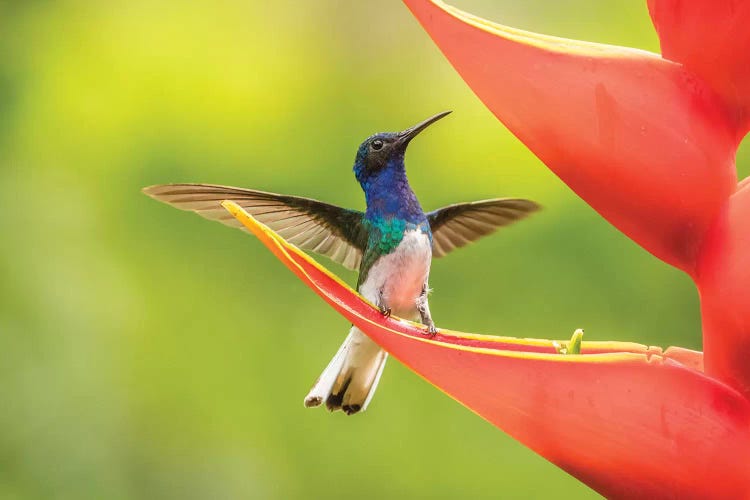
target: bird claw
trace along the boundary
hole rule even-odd
[[[435,325],[433,324],[427,326],[427,335],[431,338],[435,337],[438,332],[438,331]]]
[[[380,313],[385,317],[390,319],[392,311],[390,307],[380,306],[379,307]]]

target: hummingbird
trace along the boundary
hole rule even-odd
[[[405,168],[405,153],[410,141],[429,126],[450,113],[446,110],[400,132],[378,133],[367,138],[357,149],[353,170],[365,196],[366,208],[364,212],[344,208],[307,198],[212,184],[165,184],[144,188],[145,194],[180,209],[195,212],[203,217],[242,229],[242,225],[220,205],[223,200],[235,201],[257,219],[303,250],[319,253],[350,269],[359,269],[357,291],[376,306],[384,316],[392,315],[421,322],[426,328],[425,335],[434,336],[437,332],[428,304],[428,281],[432,258],[439,257],[525,217],[540,208],[534,201],[514,198],[502,198],[455,204],[425,213],[408,181]],[[352,326],[346,339],[304,399],[305,407],[325,405],[331,411],[341,410],[349,415],[364,411],[370,403],[389,355],[360,330]]]

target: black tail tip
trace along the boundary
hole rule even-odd
[[[304,406],[308,408],[317,407],[321,405],[323,401],[322,397],[318,396],[315,396],[307,398],[304,401]]]
[[[348,415],[352,415],[358,413],[361,409],[361,405],[355,404],[353,405],[343,405],[342,410]]]
[[[328,410],[332,412],[341,409],[343,398],[343,393],[335,395],[333,394],[329,395],[326,401],[326,406]]]

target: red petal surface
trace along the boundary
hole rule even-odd
[[[750,184],[734,194],[707,237],[696,281],[700,290],[703,322],[706,371],[737,388],[750,399],[750,251]]]
[[[254,233],[280,260],[321,297],[407,366],[455,399],[606,496],[658,498],[748,497],[750,486],[750,403],[734,390],[666,356],[650,353],[647,347],[628,343],[584,343],[582,352],[599,352],[595,354],[567,355],[551,354],[551,341],[498,338],[445,331],[432,340],[424,335],[424,328],[396,318],[386,319],[370,304],[318,264],[230,202],[224,206]],[[700,359],[699,353],[677,349],[674,356],[694,362]],[[621,346],[629,352],[606,352]]]
[[[660,39],[663,56],[668,59],[682,63],[709,83],[723,98],[736,115],[739,137],[743,136],[750,126],[750,65],[747,58],[750,53],[750,2],[742,0],[648,0],[649,10]]]
[[[737,136],[723,102],[702,80],[681,66],[648,52],[539,35],[498,25],[472,16],[435,0],[404,0],[459,73],[493,113],[576,193],[619,229],[660,259],[693,274],[702,238],[716,213],[736,187],[735,154]]]

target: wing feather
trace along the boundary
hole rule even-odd
[[[243,226],[221,206],[221,201],[228,200],[236,202],[249,213],[294,244],[305,250],[323,254],[350,269],[358,269],[368,237],[363,224],[363,213],[342,208],[312,199],[220,185],[204,184],[167,184],[151,186],[143,189],[144,194],[182,210],[192,211],[205,218],[244,230]]]
[[[541,208],[534,201],[520,199],[492,199],[474,202],[450,205],[434,211],[427,214],[433,236],[433,257],[441,257],[453,250],[494,232],[499,228],[510,224],[526,217]]]

